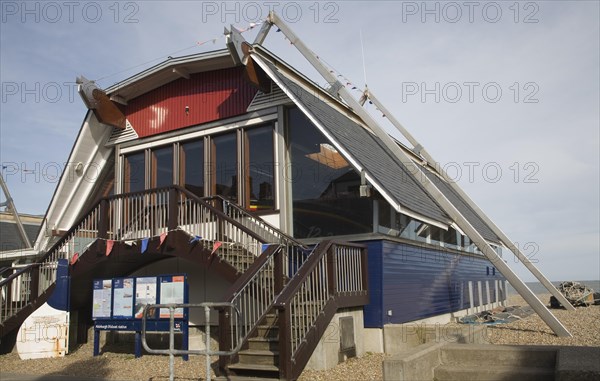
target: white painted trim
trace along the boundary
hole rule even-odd
[[[120,153],[124,154],[165,145],[166,144],[177,142],[181,142],[204,136],[227,131],[244,127],[257,125],[277,119],[277,114],[273,114],[244,120],[201,130],[179,135],[173,136],[163,139],[131,146],[121,148]]]

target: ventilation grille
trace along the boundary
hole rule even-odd
[[[259,90],[248,107],[247,110],[249,112],[292,102],[287,96],[278,86],[271,82],[271,91],[268,95]]]
[[[113,128],[111,135],[106,144],[106,146],[113,146],[117,144],[133,140],[138,139],[138,135],[128,120],[126,120],[126,128],[122,130],[121,129]]]

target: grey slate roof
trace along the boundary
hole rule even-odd
[[[307,107],[328,131],[359,163],[372,176],[386,189],[388,194],[404,207],[429,218],[446,224],[450,219],[426,192],[413,176],[377,136],[370,133],[362,127],[332,107],[325,101],[317,97],[280,73],[275,66],[266,62],[275,74],[297,97],[302,104]]]
[[[328,102],[312,94],[281,73],[273,64],[265,61],[280,81],[293,92],[302,104],[309,109],[334,138],[375,178],[400,205],[417,213],[443,223],[447,223],[451,220],[442,209],[421,186],[414,176],[386,146],[380,139],[329,105]],[[478,231],[487,240],[500,243],[500,240],[487,225],[448,184],[438,177],[425,170],[427,176],[445,196]]]
[[[487,241],[500,242],[500,240],[492,230],[488,226],[467,204],[460,195],[455,192],[447,183],[434,174],[426,170],[424,171],[427,176],[444,195],[459,211],[469,222]]]
[[[16,223],[9,221],[0,221],[0,251],[18,250],[22,249],[26,246],[23,242],[19,233]],[[30,242],[34,242],[38,234],[41,225],[23,224],[23,226]]]

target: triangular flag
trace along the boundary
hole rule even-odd
[[[106,245],[106,254],[104,255],[109,256],[111,253],[114,245],[114,241],[112,240],[107,240]]]
[[[160,247],[163,243],[165,240],[167,236],[167,232],[163,232],[165,233],[161,233],[160,237],[160,241],[158,247]]]
[[[75,253],[71,259],[71,260],[70,264],[72,265],[76,263],[79,259],[79,253]]]
[[[141,244],[141,253],[143,253],[147,250],[148,246],[149,240],[148,238],[144,238],[146,239],[142,239]]]
[[[198,235],[195,235],[195,236],[191,238],[189,242],[191,243],[195,243],[199,241],[202,237]]]
[[[223,242],[217,241],[216,240],[213,246],[213,249],[211,253],[211,256],[214,255],[218,248],[221,247],[222,243]]]
[[[262,244],[261,249],[261,253],[262,253],[271,245],[269,244]]]

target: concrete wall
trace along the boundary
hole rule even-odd
[[[346,360],[348,356],[340,352],[341,328],[340,323],[340,318],[345,317],[352,317],[354,325],[355,355],[357,357],[363,356],[365,352],[363,313],[362,308],[356,309],[347,309],[339,310],[334,316],[324,334],[319,342],[307,364],[306,369],[319,370],[324,370],[333,368],[337,364]]]
[[[133,273],[132,276],[150,276],[186,273],[188,275],[189,295],[189,302],[193,303],[212,302],[223,301],[225,294],[231,285],[228,281],[208,270],[199,266],[191,266],[189,262],[184,259],[178,257],[176,258],[171,258],[151,264]],[[204,313],[201,309],[190,309],[189,318],[190,325],[204,325],[205,320]],[[211,325],[218,325],[218,314],[214,310],[211,314]]]

